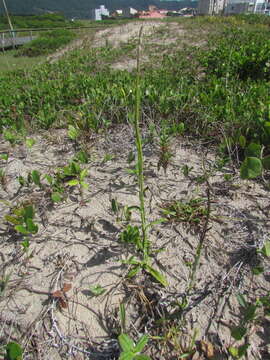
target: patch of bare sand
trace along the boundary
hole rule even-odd
[[[172,311],[174,303],[185,297],[189,275],[189,263],[193,261],[200,237],[200,230],[182,222],[171,222],[153,226],[150,235],[154,249],[164,248],[155,257],[155,265],[168,278],[169,286],[165,290],[143,274],[130,281],[126,281],[127,267],[121,263],[132,254],[132,249],[119,242],[119,235],[126,223],[123,218],[118,219],[111,209],[111,199],[115,199],[124,206],[138,205],[137,187],[134,177],[127,172],[127,159],[129,151],[135,149],[131,129],[123,125],[102,138],[97,139],[90,163],[85,167],[90,171],[87,180],[89,187],[82,200],[78,189],[71,189],[67,200],[63,203],[52,205],[45,191],[34,186],[19,188],[17,177],[35,169],[43,174],[52,173],[55,168],[67,164],[74,154],[74,149],[65,132],[59,132],[56,144],[45,134],[36,137],[37,142],[30,151],[24,147],[11,147],[2,140],[0,148],[9,153],[8,165],[0,164],[6,170],[6,187],[1,189],[1,253],[0,272],[3,286],[0,301],[1,341],[10,338],[19,340],[27,350],[26,359],[35,359],[37,351],[40,359],[68,359],[76,355],[80,359],[117,358],[119,350],[115,337],[121,331],[118,313],[119,302],[124,301],[126,305],[128,332],[158,334],[158,330],[152,319]],[[266,238],[269,232],[269,196],[260,184],[241,181],[229,166],[221,171],[215,170],[215,157],[209,150],[206,155],[204,148],[175,139],[173,146],[174,156],[166,174],[161,170],[157,172],[158,150],[150,143],[144,146],[145,163],[147,219],[154,221],[161,217],[161,209],[164,204],[172,200],[186,201],[193,198],[206,198],[206,186],[197,180],[204,175],[203,165],[211,174],[209,180],[210,184],[211,216],[199,267],[186,311],[186,326],[181,334],[190,338],[194,330],[198,330],[197,340],[203,339],[211,342],[222,360],[226,358],[226,350],[232,343],[228,326],[238,323],[239,306],[235,296],[238,292],[258,295],[264,289],[270,289],[268,278],[261,275],[253,279],[250,268],[257,262],[253,246]],[[35,204],[39,233],[30,237],[30,249],[25,253],[22,248],[22,236],[15,233],[2,216],[10,212],[8,204],[14,207],[27,201]],[[265,345],[261,326],[250,338],[249,359],[263,359],[259,352]],[[150,350],[153,359],[170,359],[168,352],[161,355],[159,344],[154,342]],[[95,298],[89,289],[99,284],[107,291],[101,296]],[[192,167],[189,177],[185,177],[180,169],[185,165]],[[138,224],[138,214],[134,211],[131,221],[133,225]],[[224,181],[224,171],[232,175],[232,181]],[[105,154],[114,155],[112,160],[104,162]],[[69,284],[70,290],[64,293],[65,284]],[[57,291],[61,298],[54,296]]]

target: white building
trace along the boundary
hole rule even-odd
[[[102,5],[101,5],[99,9],[94,9],[92,10],[91,19],[95,20],[97,21],[102,20],[102,16],[109,16],[109,10],[104,7],[106,6]]]
[[[123,11],[123,17],[132,17],[136,14],[137,14],[138,11],[135,9],[131,7],[127,7],[129,8],[124,8]]]
[[[225,0],[199,0],[198,7],[198,14],[201,15],[213,15],[222,14],[224,11],[226,4],[227,1]]]

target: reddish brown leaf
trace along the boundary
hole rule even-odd
[[[56,291],[51,294],[53,298],[62,298],[63,296],[63,292],[60,290],[58,290]]]
[[[69,283],[64,283],[63,286],[62,291],[65,293],[69,291],[72,287],[73,286]]]
[[[67,302],[65,301],[63,297],[62,297],[60,298],[59,299],[59,303],[62,308],[67,308],[68,306]]]

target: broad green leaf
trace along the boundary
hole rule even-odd
[[[45,178],[48,182],[51,186],[53,182],[53,177],[50,175],[46,174],[45,177]]]
[[[62,200],[61,195],[59,193],[55,192],[51,194],[51,198],[53,202],[61,202]]]
[[[264,169],[266,170],[270,170],[270,155],[267,156],[262,159],[262,164]]]
[[[240,340],[246,335],[247,331],[247,329],[242,327],[235,327],[231,329],[231,336],[236,340]]]
[[[152,267],[150,265],[146,265],[145,267],[146,271],[150,273],[152,276],[153,277],[160,283],[165,287],[168,286],[168,283],[166,279],[160,272],[156,270]]]
[[[264,256],[269,257],[270,257],[270,241],[266,241],[262,249],[261,248],[261,252]]]
[[[242,149],[244,149],[246,146],[246,139],[242,134],[239,138],[239,144]]]
[[[247,157],[242,164],[240,170],[240,175],[242,179],[252,179],[257,177],[261,175],[262,171],[262,163],[260,159],[253,157]]]
[[[89,288],[91,292],[91,294],[92,292],[94,296],[99,296],[106,292],[106,289],[102,288],[98,283],[97,285],[91,286]]]
[[[238,347],[238,358],[240,358],[246,354],[247,350],[250,345],[249,344],[245,344],[243,345]]]
[[[29,232],[23,225],[17,225],[14,227],[16,231],[21,233],[25,235],[30,233]]]
[[[234,358],[238,358],[238,348],[234,347],[229,347],[229,349],[228,349],[230,353]]]
[[[32,175],[32,179],[35,185],[39,186],[41,185],[40,180],[40,174],[37,170],[33,170],[31,174]]]
[[[120,334],[118,338],[119,344],[120,342],[121,349],[125,352],[130,352],[128,351],[134,352],[134,343],[132,339],[126,334]]]
[[[138,353],[142,352],[142,351],[147,343],[149,339],[147,335],[143,335],[139,340],[134,349],[135,354],[136,353]]]
[[[248,157],[255,157],[260,158],[261,154],[262,146],[259,144],[254,143],[250,143],[246,149],[245,152],[245,156]]]
[[[6,354],[7,360],[20,360],[22,359],[23,351],[22,347],[17,343],[15,342],[9,342],[6,346]]]
[[[27,218],[26,222],[27,228],[28,231],[34,234],[38,232],[38,225],[34,224],[33,220],[31,218]]]
[[[25,206],[24,209],[24,219],[27,220],[25,219],[29,218],[33,219],[35,214],[34,211],[34,209],[32,205],[27,205],[29,206]]]
[[[124,352],[120,354],[119,360],[133,360],[134,358],[134,353],[131,351],[127,352]]]
[[[77,179],[73,179],[73,180],[68,181],[68,185],[71,186],[75,186],[79,184],[79,181]]]

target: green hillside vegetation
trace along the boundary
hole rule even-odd
[[[15,29],[25,29],[30,28],[34,29],[39,28],[47,28],[64,27],[77,26],[81,24],[78,22],[72,22],[66,19],[63,15],[59,14],[45,14],[41,15],[21,16],[10,16],[12,24]],[[5,30],[10,28],[8,22],[7,17],[2,15],[0,18],[0,30]]]

